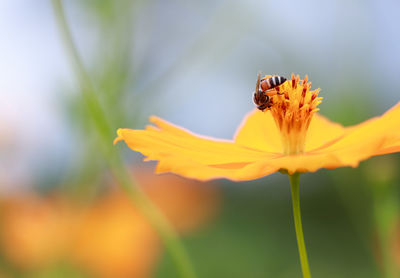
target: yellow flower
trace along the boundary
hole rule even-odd
[[[267,111],[254,110],[247,115],[238,129],[233,140],[220,140],[197,135],[154,116],[150,117],[150,121],[156,125],[147,126],[145,130],[119,129],[114,144],[123,139],[130,148],[141,153],[146,156],[146,160],[157,160],[158,164],[156,169],[156,173],[173,172],[187,177],[203,180],[219,178],[225,178],[238,181],[260,178],[280,170],[286,170],[290,174],[297,172],[312,172],[322,168],[334,168],[346,166],[356,167],[361,161],[373,156],[396,152],[400,151],[400,103],[380,117],[373,118],[355,126],[345,127],[337,123],[332,122],[318,113],[318,105],[323,98],[318,97],[319,89],[310,91],[311,83],[307,82],[307,75],[303,81],[293,75],[291,79],[279,86],[279,92],[284,94],[272,96],[273,107]]]

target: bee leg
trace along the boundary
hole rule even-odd
[[[282,95],[285,93],[281,92],[280,92],[274,89],[272,89],[265,91],[264,94],[270,97],[276,95]]]
[[[275,95],[279,93],[274,89],[271,89],[266,91],[265,90],[264,94],[270,97]]]

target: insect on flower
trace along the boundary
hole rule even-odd
[[[278,94],[279,95],[284,94],[279,92],[279,86],[284,83],[287,79],[281,76],[276,76],[266,77],[260,80],[260,72],[257,77],[256,89],[253,96],[253,100],[259,110],[263,111],[270,108],[273,104],[271,96]]]
[[[313,172],[322,168],[335,168],[347,166],[357,167],[359,162],[367,159],[372,156],[400,152],[400,103],[381,116],[369,120],[354,126],[345,127],[329,120],[317,112],[322,99],[319,95],[319,89],[311,90],[311,84],[306,76],[303,80],[293,74],[291,79],[280,85],[279,89],[284,95],[273,95],[274,103],[267,113],[263,113],[258,109],[251,111],[244,119],[232,140],[215,139],[194,134],[183,128],[174,125],[160,118],[154,116],[149,119],[154,125],[147,126],[145,130],[119,129],[115,143],[119,141],[125,141],[129,147],[144,154],[147,160],[158,160],[157,173],[172,172],[191,178],[206,180],[220,178],[227,178],[233,180],[249,180],[259,178],[284,169],[291,174],[298,172]]]
[[[299,193],[299,178],[301,173],[314,172],[322,168],[330,169],[349,166],[357,167],[360,162],[374,156],[400,152],[400,102],[381,116],[376,117],[354,126],[345,127],[326,118],[318,113],[318,106],[322,101],[318,89],[311,90],[311,83],[306,75],[303,80],[293,74],[287,83],[281,77],[267,76],[263,79],[258,75],[254,102],[259,106],[247,115],[231,140],[216,139],[195,134],[155,116],[149,118],[154,125],[148,125],[145,130],[119,129],[114,144],[123,140],[130,148],[143,154],[146,160],[158,161],[156,173],[172,172],[190,178],[205,180],[224,178],[236,181],[253,180],[279,171],[289,175],[292,193],[294,219],[303,277],[311,278],[301,223]],[[267,113],[261,112],[268,108]]]

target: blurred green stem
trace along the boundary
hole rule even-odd
[[[381,184],[376,184],[373,193],[373,211],[375,226],[378,238],[381,253],[382,265],[385,278],[394,278],[399,277],[399,270],[392,255],[393,243],[393,235],[396,228],[399,208],[397,199],[398,195],[394,187],[389,185]]]
[[[124,191],[147,218],[156,230],[163,241],[173,260],[181,277],[188,278],[195,278],[196,276],[192,265],[182,243],[174,229],[155,205],[151,201],[148,197],[136,184],[131,174],[124,164],[118,149],[113,147],[112,143],[113,137],[113,133],[102,108],[96,95],[96,91],[87,72],[86,71],[73,40],[69,27],[66,20],[63,6],[61,0],[52,0],[55,16],[59,26],[63,41],[73,64],[73,67],[80,84],[83,96],[83,100],[87,108],[94,126],[99,135],[99,145],[106,159],[113,174]]]
[[[301,218],[300,204],[299,189],[299,185],[300,173],[294,173],[293,175],[289,175],[290,182],[291,186],[292,198],[293,210],[295,226],[296,234],[301,265],[302,269],[303,277],[306,278],[311,278],[311,277],[305,245],[303,232]]]

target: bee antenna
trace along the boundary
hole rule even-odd
[[[255,92],[258,92],[260,84],[261,73],[259,70],[257,77],[256,87]]]

